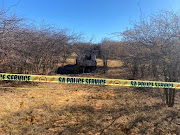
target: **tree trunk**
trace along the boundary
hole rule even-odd
[[[105,57],[103,57],[103,61],[104,73],[106,73],[107,67],[107,63],[108,59]]]

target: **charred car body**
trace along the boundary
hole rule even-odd
[[[79,55],[78,56],[76,60],[76,64],[77,68],[79,71],[80,72],[84,72],[82,73],[87,72],[91,72],[91,71],[96,69],[97,64],[96,60],[96,56],[94,52],[92,51],[84,51],[86,52],[82,53]]]
[[[67,65],[63,67],[59,67],[57,71],[58,74],[72,74],[85,73],[89,73],[96,69],[97,64],[96,60],[96,56],[94,52],[92,51],[85,51],[85,52],[78,54],[77,58],[76,59],[76,64],[74,65]]]

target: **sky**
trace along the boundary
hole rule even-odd
[[[51,24],[57,26],[61,28],[67,28],[77,33],[82,33],[87,41],[88,40],[93,39],[93,42],[98,43],[104,38],[108,37],[112,39],[117,40],[117,38],[112,33],[116,32],[120,32],[124,31],[128,27],[130,27],[130,22],[135,21],[139,19],[141,13],[146,16],[159,11],[163,9],[166,10],[180,11],[180,0],[0,0],[0,4],[6,8],[11,7],[11,12],[15,12],[17,16],[26,18],[32,21],[37,24],[44,22],[47,24]],[[16,4],[17,6],[11,6]]]

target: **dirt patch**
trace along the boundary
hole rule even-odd
[[[3,134],[71,134],[109,134],[113,133],[118,134],[178,134],[179,130],[179,104],[176,104],[174,108],[169,108],[164,105],[160,96],[153,97],[153,92],[140,92],[133,89],[135,88],[121,87],[110,87],[82,85],[53,84],[52,84],[41,83],[37,87],[52,88],[56,90],[20,90],[15,93],[6,93],[5,96],[1,94],[0,101],[0,107],[1,111],[0,116],[0,133]]]

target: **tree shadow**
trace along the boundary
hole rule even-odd
[[[87,73],[91,73],[97,68],[95,67],[80,67],[75,64],[73,65],[67,65],[63,67],[59,67],[57,70],[57,74],[78,74]]]

